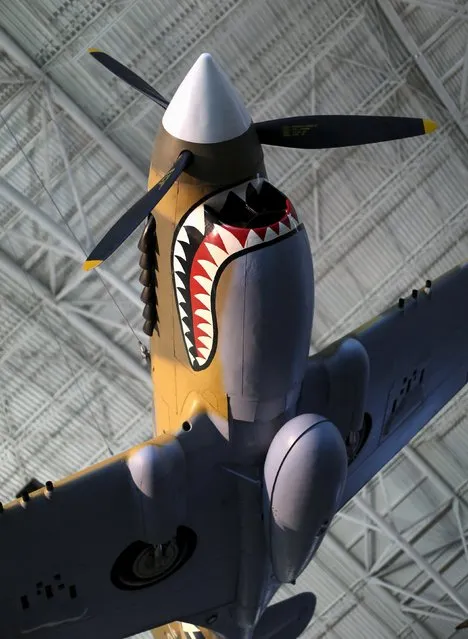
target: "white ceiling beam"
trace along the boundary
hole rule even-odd
[[[147,189],[147,177],[141,170],[103,131],[65,92],[62,88],[43,72],[40,68],[6,31],[0,28],[0,47],[16,62],[36,79],[45,79],[53,93],[55,103],[67,112],[80,127],[104,149],[109,156],[120,166],[125,169],[140,186]]]
[[[0,194],[22,210],[30,219],[38,223],[46,232],[57,240],[61,246],[70,251],[69,257],[81,263],[86,258],[83,249],[78,245],[77,240],[62,228],[35,204],[0,176]],[[109,284],[119,291],[140,310],[143,306],[138,294],[135,289],[104,265],[100,265],[98,274]]]
[[[363,580],[369,588],[373,591],[373,595],[386,607],[391,614],[403,624],[412,628],[417,636],[421,636],[425,638],[437,639],[432,631],[418,619],[408,618],[400,609],[399,601],[386,589],[375,583],[370,583],[370,576],[358,559],[344,547],[330,531],[325,537],[323,543],[324,548],[328,547],[331,552],[336,556],[356,574],[358,578]]]
[[[72,326],[78,330],[83,336],[95,344],[98,348],[103,349],[116,364],[132,376],[143,382],[148,389],[152,388],[151,378],[146,367],[142,366],[140,362],[132,357],[113,342],[101,331],[82,317],[76,315],[70,311],[70,305],[61,303],[56,300],[49,289],[31,275],[25,271],[8,256],[0,251],[0,268],[23,288],[28,281],[38,299],[42,300],[68,320]]]
[[[447,500],[454,499],[461,501],[465,506],[467,505],[465,501],[443,476],[439,474],[421,454],[417,449],[409,445],[403,449],[403,453],[414,466],[426,477],[430,480],[433,484],[442,494]]]
[[[430,531],[445,517],[452,511],[452,500],[449,501],[434,509],[433,514],[428,514],[419,521],[415,530],[409,534],[408,531],[401,531],[408,543],[413,545],[417,542]],[[404,551],[394,545],[389,545],[381,554],[373,565],[369,569],[370,574],[375,576],[382,575],[389,566],[395,567],[394,571],[399,570],[396,563]]]
[[[303,63],[303,60],[312,57],[314,66],[324,58],[355,29],[365,20],[365,10],[359,10],[356,6],[352,6],[346,10],[330,25],[323,31],[319,38],[312,40],[311,44],[274,75],[271,80],[259,89],[254,97],[247,102],[247,108],[254,110],[255,120],[259,121],[267,113],[271,106],[297,82],[304,78],[309,72],[309,66],[308,62],[298,73],[298,66]],[[277,85],[279,89],[268,99],[261,101],[261,96]],[[286,81],[282,80],[284,76]],[[315,109],[310,112],[314,113]]]
[[[287,185],[289,191],[293,191],[305,178],[309,180],[310,166],[315,165],[318,169],[331,156],[337,151],[333,148],[318,151],[308,159],[302,157],[294,164],[281,176],[277,182],[277,187],[280,188]],[[388,79],[381,83],[378,88],[370,94],[366,95],[362,102],[350,112],[350,115],[363,114],[372,115],[405,85],[407,79],[401,78],[397,81],[393,79]],[[404,65],[395,73],[403,72]],[[380,97],[377,101],[373,98]]]
[[[440,1],[436,0],[404,0],[414,6],[427,9],[435,9],[439,12],[455,17],[459,20],[462,20],[468,17],[468,14],[465,7],[458,5],[454,2],[447,2],[444,0]]]
[[[100,315],[99,312],[84,309],[76,306],[73,302],[69,303],[64,301],[63,306],[68,306],[73,314],[92,319],[96,323],[110,327],[114,332],[116,338],[123,332],[128,332],[128,324],[113,320],[108,318],[110,317]],[[146,342],[148,340],[148,336],[140,329],[132,328],[134,333],[142,343]],[[97,306],[100,302],[93,302]]]
[[[439,77],[437,76],[432,67],[418,45],[389,0],[376,0],[377,4],[380,8],[390,23],[399,39],[413,58],[415,63],[423,74],[432,89],[451,116],[467,140],[468,140],[468,123],[465,122],[462,114],[449,94]]]
[[[426,597],[421,596],[407,588],[398,587],[393,584],[383,581],[377,578],[373,578],[370,582],[376,583],[382,587],[394,592],[425,606],[429,608],[435,608],[446,614],[459,619],[461,616],[454,611],[440,603],[439,601],[435,601]],[[406,605],[401,608],[404,609],[409,609],[410,612],[417,608]],[[423,612],[423,608],[419,608],[419,612]]]
[[[359,300],[352,308],[341,316],[340,320],[323,334],[314,344],[316,349],[321,348],[341,330],[353,316],[357,316],[361,309],[367,306],[372,307],[372,302],[378,302],[377,307],[382,310],[382,295],[378,296],[397,276],[413,262],[417,260],[418,256],[434,244],[437,236],[444,232],[448,225],[453,222],[464,217],[468,206],[468,200],[466,200],[446,219],[442,220],[440,224],[418,245],[409,253],[383,278],[370,290],[363,296]],[[319,282],[322,276],[316,274],[315,280],[315,286]],[[432,267],[432,263],[430,267],[426,268],[426,272],[429,273]],[[386,195],[383,195],[381,201],[385,201]],[[389,288],[389,296],[393,294]],[[424,160],[429,156],[426,153]],[[407,174],[401,179],[406,179]],[[318,270],[316,266],[316,273]]]
[[[400,534],[397,529],[388,522],[359,495],[354,498],[353,503],[357,506],[376,523],[385,535],[402,549],[423,572],[427,574],[438,587],[455,603],[466,613],[468,613],[468,605],[460,595],[450,583]]]
[[[351,229],[355,227],[357,219],[361,223],[374,217],[375,212],[394,194],[395,189],[399,189],[420,170],[424,162],[428,161],[434,153],[439,152],[442,145],[446,143],[446,138],[441,139],[441,133],[447,128],[442,126],[438,133],[422,137],[421,142],[413,152],[405,158],[404,162],[396,166],[390,174],[378,182],[375,188],[351,209],[348,214],[339,221],[316,248],[314,253],[317,276],[317,282],[327,274],[328,270],[319,274],[321,263],[336,265],[337,258],[342,251],[341,240],[349,235]],[[338,251],[338,256],[332,255],[334,249]]]
[[[45,87],[44,94],[45,101],[52,123],[61,154],[63,163],[68,176],[69,186],[85,233],[86,243],[86,249],[89,253],[95,243],[89,226],[87,217],[84,211],[76,182],[71,167],[62,132],[56,118],[55,110],[49,94],[49,87]]]
[[[460,104],[460,108],[462,112],[464,111],[468,89],[468,41],[467,43],[464,56],[463,61],[459,61],[462,63],[462,74],[459,100]]]
[[[435,559],[440,560],[444,559],[444,562],[439,561],[439,572],[444,573],[450,570],[462,557],[464,553],[463,547],[461,548],[458,540],[455,541],[458,547],[444,558],[444,551]],[[426,578],[423,582],[418,582],[417,587],[415,586],[415,592],[418,594],[426,592],[426,590],[432,586],[432,582],[430,578]],[[411,597],[407,597],[400,600],[402,605],[407,605],[411,603],[412,599]],[[466,580],[466,571],[462,571],[462,575],[464,573],[462,580]],[[445,595],[440,600],[442,603],[448,597]],[[460,590],[456,583],[455,585],[456,589]]]

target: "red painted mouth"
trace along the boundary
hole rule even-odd
[[[266,225],[253,228],[222,223],[207,203],[202,204],[189,213],[177,230],[174,243],[172,261],[175,291],[181,326],[190,363],[194,370],[201,370],[208,366],[216,350],[217,334],[215,311],[215,295],[217,283],[223,270],[228,263],[243,253],[261,248],[271,243],[284,239],[303,228],[288,198],[284,198],[284,209],[276,215],[276,221]]]

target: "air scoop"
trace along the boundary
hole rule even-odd
[[[221,222],[228,225],[244,228],[265,228],[283,220],[292,208],[287,197],[266,180],[261,180],[258,190],[250,181],[245,188],[245,200],[233,191],[229,191],[224,204],[217,215]]]

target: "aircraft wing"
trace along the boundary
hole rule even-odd
[[[207,417],[204,423],[194,424],[192,430],[175,438],[158,438],[56,483],[51,491],[44,487],[32,493],[27,501],[18,499],[4,506],[0,518],[0,636],[4,639],[79,639],[97,637],[116,639],[129,636],[176,619],[209,618],[213,607],[219,609],[235,599],[239,558],[233,502],[234,480],[215,463],[224,458],[222,439]],[[174,513],[181,519],[184,554],[176,562],[177,552],[173,547],[166,548],[159,573],[169,575],[151,586],[136,587],[130,569],[139,562],[139,575],[148,575],[147,555],[136,559],[139,550],[172,520]],[[129,552],[130,547],[135,557],[122,563],[122,552]],[[157,457],[165,446],[173,446],[168,456]],[[147,496],[148,480],[155,483],[155,492]],[[116,573],[116,560],[120,557],[120,567]]]
[[[366,442],[349,466],[346,483],[340,509],[434,417],[461,389],[468,382],[468,261],[434,281],[430,287],[417,292],[416,296],[406,299],[403,307],[397,304],[315,356],[311,357],[299,405],[300,412],[316,412],[330,418],[343,432],[344,414],[352,415],[359,406],[359,379],[365,379],[363,362],[367,359],[367,379],[363,385],[362,402],[359,413],[364,409],[365,423],[370,429]],[[348,367],[349,375],[338,367],[340,351],[347,354],[347,360],[341,368]],[[322,402],[314,398],[314,382],[316,388],[318,380]],[[347,379],[348,391],[356,384],[355,395],[344,390],[343,378]]]

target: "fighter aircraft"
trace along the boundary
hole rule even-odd
[[[50,482],[4,506],[0,518],[0,637],[45,639],[122,638],[152,628],[155,637],[224,637],[228,639],[293,639],[303,632],[314,612],[315,595],[307,592],[275,605],[268,605],[282,584],[293,584],[318,550],[334,516],[468,381],[468,267],[467,263],[400,299],[390,309],[310,358],[309,349],[314,303],[313,265],[306,232],[291,200],[268,181],[263,161],[262,144],[309,149],[379,142],[431,132],[436,126],[429,120],[384,117],[308,116],[254,123],[230,80],[207,53],[198,58],[170,102],[121,63],[95,49],[94,59],[166,109],[152,155],[148,191],[109,231],[83,264],[89,270],[108,258],[146,217],[146,223],[139,243],[145,332],[150,336],[150,362],[156,415],[154,438],[58,482]]]

